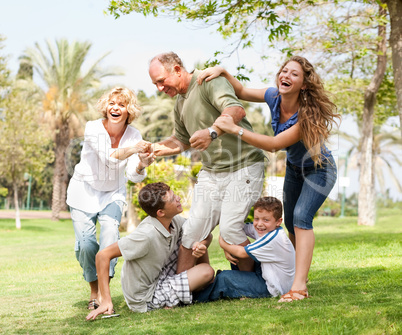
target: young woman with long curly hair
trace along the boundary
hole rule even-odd
[[[224,114],[213,124],[228,134],[238,136],[241,140],[267,151],[273,152],[284,149],[287,151],[287,165],[283,193],[285,225],[289,233],[289,237],[296,249],[296,267],[294,280],[290,291],[282,296],[279,302],[289,302],[295,300],[300,300],[308,297],[307,282],[308,274],[312,260],[315,239],[312,222],[314,216],[325,200],[334,186],[337,176],[337,169],[332,155],[325,145],[335,120],[341,117],[336,111],[336,107],[325,90],[321,79],[310,62],[305,57],[293,56],[281,66],[276,76],[276,87],[260,89],[245,88],[240,82],[221,67],[215,67],[204,70],[199,77],[199,84],[204,80],[211,80],[217,76],[221,75],[228,79],[234,88],[236,94],[240,99],[252,102],[266,102],[271,110],[272,124],[275,135],[274,137],[254,133],[237,126],[231,117]]]

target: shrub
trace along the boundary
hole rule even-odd
[[[136,211],[140,219],[142,220],[148,215],[140,208],[138,200],[138,192],[147,184],[158,182],[163,182],[170,186],[171,189],[183,199],[187,199],[190,182],[189,175],[186,168],[179,168],[184,165],[173,164],[173,160],[162,160],[146,168],[147,176],[143,182],[134,184],[129,181],[129,186],[134,187],[132,201],[135,206]]]
[[[8,194],[8,189],[6,188],[0,187],[0,196],[2,197],[6,197]]]

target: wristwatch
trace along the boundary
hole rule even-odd
[[[211,127],[208,128],[210,135],[210,136],[212,140],[212,141],[216,139],[218,136],[217,132]]]
[[[241,127],[238,133],[238,137],[241,138],[244,133],[244,129],[242,128]]]

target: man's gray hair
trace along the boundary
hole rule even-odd
[[[155,60],[157,59],[164,67],[167,71],[172,72],[175,65],[179,66],[183,69],[185,70],[185,68],[182,61],[178,55],[176,53],[172,52],[166,52],[168,53],[163,53],[158,55],[151,59],[150,63]]]

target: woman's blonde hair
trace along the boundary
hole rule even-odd
[[[124,99],[128,113],[128,116],[125,124],[129,124],[139,117],[141,113],[141,109],[138,103],[137,98],[134,92],[129,89],[121,87],[115,87],[109,91],[102,95],[102,96],[97,103],[96,108],[97,106],[98,111],[102,114],[104,118],[107,118],[107,107],[111,99],[115,96],[117,96]]]
[[[279,88],[279,75],[287,64],[292,61],[299,63],[302,67],[304,80],[302,84],[306,87],[300,91],[298,99],[299,106],[298,113],[298,122],[300,127],[301,139],[314,162],[315,166],[322,164],[322,156],[321,151],[329,136],[336,118],[340,121],[341,117],[337,112],[337,107],[330,99],[321,79],[310,62],[306,58],[299,56],[293,56],[284,63],[279,70],[276,76],[276,83]]]

